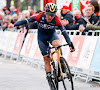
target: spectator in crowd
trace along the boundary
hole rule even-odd
[[[94,24],[92,25],[96,24],[99,19],[95,14],[94,11],[95,9],[93,5],[88,5],[86,9],[86,13],[85,20],[89,23]],[[85,26],[79,26],[79,29],[82,33],[85,29],[85,31],[89,31],[89,29],[84,27]]]
[[[70,11],[69,8],[70,7],[64,6],[60,9],[61,11],[61,18],[63,22],[67,22],[64,20],[68,20],[69,24],[72,24],[73,22],[73,15]]]
[[[30,9],[29,12],[30,12],[30,16],[32,16],[34,13],[33,9]]]
[[[86,21],[82,15],[81,16],[81,11],[77,10],[75,11],[74,11],[73,15],[74,13],[74,20],[73,25],[65,23],[66,24],[62,24],[65,26],[66,30],[78,30],[80,25],[84,26],[85,28],[87,23]],[[82,33],[85,35],[85,32]]]
[[[89,3],[89,4],[94,6],[95,9],[94,12],[98,17],[99,9],[99,5],[97,0],[90,0]]]
[[[2,9],[4,13],[5,15],[6,13],[6,9],[8,8],[4,7]]]
[[[11,20],[11,17],[8,15],[3,18],[3,23],[2,27],[3,31],[7,29],[9,24],[10,24]]]
[[[2,21],[4,16],[4,13],[2,12],[0,12],[0,27],[2,25]]]
[[[9,30],[12,31],[13,29],[9,27],[16,22],[17,20],[18,22],[18,15],[17,14],[13,14],[11,20],[11,22],[8,26]],[[16,29],[20,29],[22,27],[16,27]]]
[[[11,15],[15,14],[14,10],[15,8],[15,6],[11,6],[10,8],[11,12]]]
[[[92,24],[88,22],[87,25],[87,27],[91,30],[100,30],[100,20],[98,20],[98,22],[94,25],[92,25]]]
[[[30,12],[28,10],[24,10],[23,12],[22,10],[22,18],[24,19],[29,17],[30,16]]]
[[[11,15],[11,11],[8,7],[6,10],[6,15]]]
[[[18,15],[19,15],[19,11],[16,7],[14,10],[14,12]]]
[[[11,23],[14,24],[18,19],[18,15],[17,14],[13,14],[15,15],[12,15]]]
[[[95,14],[94,11],[95,9],[93,5],[88,5],[86,9],[86,19],[92,24],[96,24],[99,19]]]

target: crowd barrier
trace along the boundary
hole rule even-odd
[[[100,73],[99,75],[100,69],[100,52],[99,54],[100,48],[100,36],[99,38],[100,32],[98,31],[90,31],[84,36],[81,32],[73,30],[67,30],[67,32],[69,35],[75,47],[75,52],[71,53],[69,47],[62,47],[63,55],[65,59],[66,59],[68,63],[71,68],[71,70],[74,75],[74,79],[76,79],[78,77],[85,76],[86,78],[86,82],[87,82],[94,78],[100,80]],[[37,41],[37,30],[31,30],[31,33],[28,33],[25,39],[24,44],[23,42],[25,33],[16,32],[4,31],[0,31],[0,53],[6,58],[8,56],[10,56],[11,60],[14,58],[17,58],[18,61],[19,57],[22,58],[22,62],[32,63],[30,64],[33,65],[37,64],[38,66],[38,68],[40,68],[44,66],[43,58],[39,49]],[[64,38],[59,30],[57,30],[58,35],[60,39],[60,43],[63,44],[67,43],[66,42]],[[88,36],[88,33],[91,32],[92,32],[91,36]],[[56,59],[56,55],[54,55],[55,60]],[[98,33],[98,36],[96,36],[96,33]],[[79,33],[77,36],[76,33]],[[97,71],[97,75],[96,73]]]

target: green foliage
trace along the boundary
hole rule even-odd
[[[37,6],[36,5],[36,10],[40,10],[40,0]]]
[[[20,3],[20,11],[22,11],[26,9],[26,0],[22,0],[24,1]]]

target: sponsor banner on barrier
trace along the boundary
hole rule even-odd
[[[25,56],[28,56],[30,52],[33,40],[34,36],[35,35],[31,34],[30,33],[29,38],[26,45],[25,52]]]
[[[99,37],[97,44],[94,54],[90,68],[91,72],[92,71],[100,72],[100,39]]]
[[[2,39],[2,46],[1,46],[3,51],[6,51],[11,37],[11,32],[7,31],[4,32],[4,37]]]
[[[28,33],[25,39],[24,43],[22,47],[20,55],[24,55],[25,53],[26,46],[29,38],[30,33],[29,35]]]
[[[4,36],[4,32],[2,31],[0,31],[0,50],[2,50],[2,44]]]
[[[33,43],[35,43],[36,39],[36,36],[37,35],[33,34],[28,33],[25,39],[23,46],[21,50],[21,54],[19,55],[23,56],[30,57],[34,54],[33,46],[36,50],[36,48]],[[32,51],[33,51],[33,52],[32,53]]]
[[[68,61],[69,66],[77,67],[76,66],[79,59],[80,55],[83,45],[85,37],[83,36],[74,36],[73,41],[73,45],[75,46],[75,50],[72,54],[70,51],[68,58],[67,63]]]
[[[85,39],[82,49],[79,60],[77,66],[78,68],[87,69],[88,70],[90,66],[90,65],[93,55],[96,45],[98,38],[99,37],[94,36],[96,37],[90,36],[86,36]]]
[[[63,54],[62,55],[67,61],[70,50],[69,45],[67,46],[63,46],[62,49]],[[67,43],[64,38],[63,36],[63,39],[62,44],[67,44]],[[74,36],[70,35],[69,36],[72,42]]]
[[[34,37],[31,48],[29,55],[30,58],[34,58],[34,54],[35,55],[38,44],[37,39],[37,34],[33,34],[34,36]]]
[[[13,51],[13,50],[15,43],[18,33],[19,32],[11,32],[11,36],[10,40],[8,44],[7,52],[8,52],[12,53]]]
[[[18,33],[14,47],[13,52],[14,54],[18,54],[19,52],[23,41],[24,33]]]
[[[37,45],[35,52],[33,56],[34,59],[42,59],[42,55],[40,50],[38,44]]]

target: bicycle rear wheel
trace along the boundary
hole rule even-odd
[[[60,74],[60,79],[61,77],[60,81],[61,80],[59,83],[59,90],[70,90],[74,90],[73,82],[71,73],[68,65],[66,60],[62,57],[60,59],[62,71],[64,73],[62,73],[64,77],[64,80]],[[61,74],[60,70],[59,71]],[[61,82],[62,82],[62,83],[61,84]],[[63,88],[64,88],[65,89],[63,89]]]

